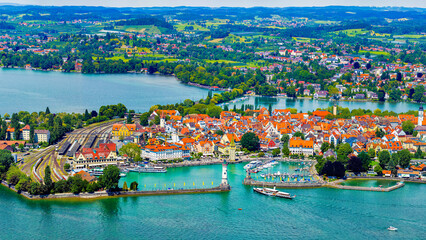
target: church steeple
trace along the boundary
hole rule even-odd
[[[424,115],[423,106],[421,106],[419,107],[418,120],[418,126],[422,126],[423,125]]]

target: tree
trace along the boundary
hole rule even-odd
[[[383,90],[379,90],[377,94],[378,96],[378,100],[381,101],[385,101],[385,91]]]
[[[411,157],[410,153],[408,149],[403,149],[397,153],[399,160],[399,165],[404,168],[406,168],[408,167],[410,163]]]
[[[374,149],[372,148],[371,147],[368,151],[368,156],[369,154],[370,158],[374,158],[376,154]]]
[[[206,111],[207,115],[208,115],[213,118],[220,118],[220,115],[222,111],[222,108],[218,106],[211,106],[209,107],[208,107]]]
[[[280,154],[280,149],[278,148],[274,149],[273,148],[272,155],[272,156],[276,157],[277,156]]]
[[[355,62],[353,66],[355,70],[356,69],[359,69],[361,66],[359,62]]]
[[[126,191],[128,190],[127,182],[125,181],[122,188],[125,192]]]
[[[333,162],[334,174],[337,178],[343,178],[345,175],[345,169],[344,165],[340,162],[336,161],[337,162]]]
[[[299,132],[297,132],[292,136],[295,137],[300,137],[303,141],[305,139],[305,135],[301,132],[297,131]]]
[[[362,151],[358,156],[358,157],[360,160],[362,164],[362,171],[368,171],[369,166],[371,161],[371,159],[369,155],[369,154],[364,151]]]
[[[47,115],[51,113],[49,107],[47,107],[45,113]]]
[[[321,146],[321,152],[324,153],[330,149],[330,144],[327,142],[323,142],[323,144]]]
[[[140,156],[141,154],[141,150],[139,146],[135,143],[129,143],[125,145],[119,150],[120,155],[126,155],[131,158],[133,159],[137,156]]]
[[[389,162],[391,158],[390,153],[386,150],[382,151],[381,151],[378,156],[380,166],[383,168],[388,165]]]
[[[127,116],[127,121],[126,119],[127,124],[131,124],[132,122],[132,117],[130,113],[128,113]]]
[[[150,123],[148,123],[148,119],[150,115],[149,112],[147,112],[143,113],[140,117],[140,123],[142,126],[146,126]]]
[[[65,163],[64,166],[64,170],[67,171],[71,168],[70,164],[69,163]]]
[[[24,175],[19,169],[19,168],[13,166],[8,170],[6,179],[9,184],[15,185],[19,182],[22,175]]]
[[[419,146],[414,156],[414,157],[420,159],[418,158],[423,158],[423,154],[421,148],[420,150],[420,146]]]
[[[103,173],[104,174],[99,177],[99,182],[100,186],[108,190],[109,191],[116,189],[117,189],[119,180],[120,178],[120,171],[118,167],[114,165],[109,165],[104,169]]]
[[[348,170],[350,170],[357,173],[363,171],[361,159],[360,158],[356,156],[352,156],[349,160],[348,163],[348,167],[347,165]]]
[[[378,175],[382,175],[382,171],[383,171],[382,167],[380,165],[376,165],[374,168],[374,173],[375,171]]]
[[[284,134],[281,138],[281,142],[282,141],[284,146],[288,146],[289,140],[290,140],[290,136],[288,134]]]
[[[344,143],[346,144],[340,144],[337,149],[337,160],[341,162],[342,163],[347,163],[349,159],[348,155],[352,153],[353,151],[349,143]]]
[[[402,123],[402,128],[404,132],[408,135],[412,135],[415,127],[414,123],[411,121],[407,120]]]
[[[14,160],[13,156],[12,156],[10,151],[6,150],[0,150],[0,173],[6,173],[9,169],[11,165],[14,161]]]
[[[377,128],[375,133],[376,137],[381,138],[385,135],[385,133],[381,128]]]
[[[49,190],[52,189],[53,182],[51,177],[51,173],[50,166],[46,166],[45,168],[44,185],[46,185],[46,186]]]
[[[138,189],[138,183],[135,181],[131,183],[130,186],[130,190],[135,191]]]
[[[260,149],[260,141],[258,137],[255,133],[249,132],[243,135],[241,139],[241,144],[242,148],[246,148],[249,151],[256,151]]]
[[[288,147],[289,146],[284,146],[282,150],[283,155],[285,156],[289,156],[290,155],[290,151]]]

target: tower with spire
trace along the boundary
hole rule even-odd
[[[422,126],[423,124],[424,117],[423,106],[421,106],[419,107],[418,120],[418,126]]]
[[[234,137],[232,137],[231,140],[229,147],[229,161],[235,161],[236,159],[236,147],[234,139]]]
[[[160,126],[162,128],[166,127],[165,126],[165,121],[164,112],[162,109],[161,111]]]

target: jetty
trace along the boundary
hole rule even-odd
[[[1,184],[4,186],[26,198],[31,200],[52,199],[92,199],[114,197],[141,196],[168,195],[190,194],[211,193],[217,193],[228,192],[231,190],[231,186],[229,185],[227,167],[228,164],[225,160],[222,164],[222,179],[220,185],[216,187],[206,188],[177,188],[145,190],[127,191],[99,191],[91,193],[81,193],[77,194],[71,193],[62,193],[43,195],[32,195],[27,192],[17,191],[14,185],[9,184],[5,181],[1,181]]]
[[[349,190],[367,191],[384,192],[389,192],[400,188],[404,186],[406,184],[403,182],[397,182],[396,185],[391,186],[386,188],[378,187],[369,187],[353,186],[349,186],[341,185],[340,183],[344,182],[344,180],[337,180],[339,181],[332,182],[324,186],[326,186],[327,187],[340,189]]]
[[[322,187],[324,184],[320,182],[276,182],[258,181],[254,180],[251,176],[249,171],[247,171],[247,174],[243,182],[244,185],[252,186],[267,187],[289,188],[315,188]]]

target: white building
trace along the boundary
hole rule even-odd
[[[50,131],[48,130],[34,130],[34,142],[38,143],[45,142],[49,143],[50,139]]]
[[[22,131],[22,140],[29,141],[30,139],[30,127],[31,126],[27,125],[25,127],[21,129]]]
[[[161,160],[186,159],[185,158],[190,158],[190,150],[189,148],[185,146],[171,145],[148,145],[142,148],[141,157],[144,158],[148,159],[152,161]]]

